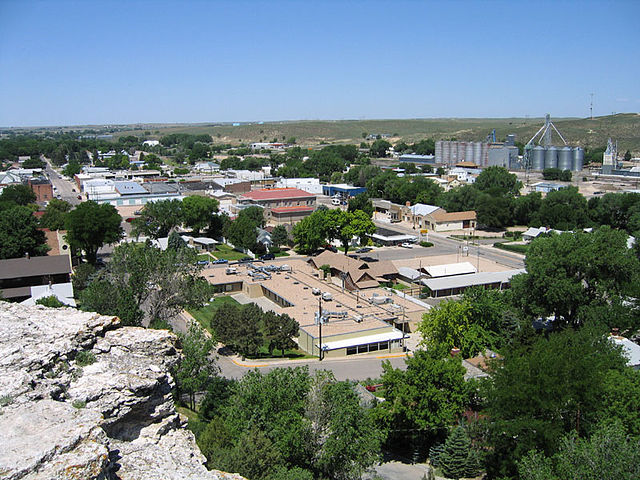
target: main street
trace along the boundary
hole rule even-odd
[[[77,186],[71,181],[65,178],[53,169],[49,159],[43,156],[41,158],[45,161],[46,165],[45,172],[56,190],[54,195],[60,195],[61,199],[68,202],[73,205],[78,205],[83,200],[76,198],[80,195],[77,191]]]

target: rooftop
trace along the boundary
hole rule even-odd
[[[427,279],[422,280],[423,284],[433,291],[452,289],[480,285],[485,285],[495,283],[505,283],[510,281],[511,277],[521,273],[525,273],[525,269],[518,269],[499,272],[483,272],[471,274]]]
[[[471,220],[476,220],[476,211],[451,212],[447,212],[443,210],[439,210],[432,213],[432,218],[438,222],[452,221]]]
[[[295,188],[278,188],[276,189],[266,189],[256,190],[242,194],[243,197],[254,201],[267,200],[276,200],[292,198],[298,198],[305,197],[314,198],[316,196],[305,191]]]
[[[27,258],[25,257],[12,259],[0,260],[0,280],[11,279],[17,277],[25,277],[71,273],[70,257],[67,255],[58,255],[56,256],[39,256]]]

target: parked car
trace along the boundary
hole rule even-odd
[[[207,260],[198,260],[197,263],[197,265],[208,265],[209,263],[209,261]]]
[[[404,248],[413,248],[413,244],[406,242],[402,243],[399,245]]]
[[[233,274],[237,274],[237,269],[234,267],[228,267],[227,269],[226,267],[225,273],[228,275]]]
[[[131,223],[134,219],[133,217],[129,217],[124,220],[128,223]]]
[[[337,253],[338,251],[338,250],[335,246],[328,244],[323,247],[327,250],[333,251],[331,252]]]
[[[291,266],[287,265],[288,264],[284,264],[280,266],[280,271],[291,271]]]
[[[364,257],[360,257],[360,261],[361,260],[365,262],[377,262],[378,260],[379,259],[368,256],[362,256]]]
[[[319,288],[315,287],[313,288],[312,289],[312,294],[315,295],[319,295],[321,294],[321,290]]]
[[[244,257],[238,260],[238,263],[248,263],[253,261],[253,259],[252,258],[247,256],[248,257]]]
[[[217,259],[211,262],[213,264],[227,264],[228,262],[228,260],[226,259]]]
[[[333,300],[332,294],[328,292],[324,292],[323,294],[322,292],[322,299],[325,301],[329,301]]]
[[[367,253],[373,250],[369,247],[363,247],[356,250],[355,253]]]
[[[271,253],[268,253],[258,257],[262,260],[271,260],[275,259],[275,254]]]

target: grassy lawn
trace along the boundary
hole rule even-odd
[[[218,259],[225,259],[231,261],[238,260],[247,256],[247,255],[241,252],[236,251],[229,246],[224,244],[216,245],[216,251],[212,254]]]
[[[176,410],[187,417],[189,421],[197,421],[199,420],[199,416],[197,412],[192,410],[187,407],[182,407],[178,406],[177,405]]]
[[[529,248],[529,245],[521,244],[514,244],[496,243],[493,245],[497,248],[522,254],[526,255]]]
[[[285,352],[284,357],[281,356],[281,350],[274,350],[273,355],[269,355],[268,346],[264,344],[260,349],[258,355],[254,356],[248,356],[245,358],[252,359],[279,358],[294,359],[305,359],[318,358],[315,356],[309,355],[309,354],[299,349],[286,349]]]
[[[215,297],[214,301],[203,307],[198,309],[191,309],[187,311],[207,330],[211,331],[210,325],[210,321],[217,309],[223,304],[228,303],[238,305],[240,304],[232,297],[226,296]]]
[[[198,261],[203,260],[211,261],[212,259],[211,255],[209,253],[205,253],[203,254],[198,254],[197,259]]]
[[[274,254],[276,258],[281,257],[286,257],[290,256],[290,254],[286,252],[282,252],[276,253]]]
[[[392,289],[397,290],[403,290],[409,288],[407,285],[401,283],[397,283],[392,286]]]

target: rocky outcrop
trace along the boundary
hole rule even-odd
[[[70,308],[50,309],[39,306],[32,307],[0,302],[0,461],[0,479],[17,480],[81,479],[130,480],[163,479],[239,480],[239,476],[205,469],[205,459],[197,447],[193,434],[185,428],[185,420],[176,413],[171,394],[173,380],[169,372],[181,356],[175,347],[175,336],[167,331],[120,326],[117,318],[82,312]]]

